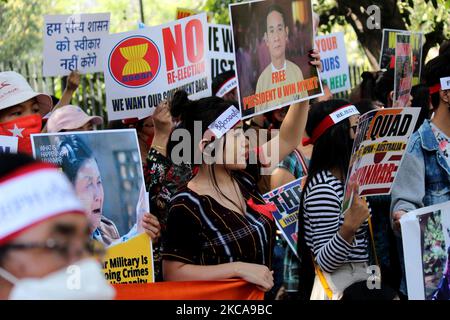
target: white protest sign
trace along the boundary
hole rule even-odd
[[[45,15],[43,33],[44,37],[43,66],[43,76],[60,76],[67,75],[73,70],[77,70],[82,73],[90,73],[102,71],[101,57],[101,50],[105,36],[107,36],[109,32],[110,13],[101,13],[97,14],[54,15]]]
[[[0,154],[3,153],[17,153],[18,145],[18,137],[6,136],[0,135]]]
[[[450,245],[450,202],[445,202],[440,204],[434,205],[409,212],[400,219],[402,238],[407,286],[409,300],[450,300],[449,284],[450,278],[450,263],[449,259]]]
[[[104,69],[108,116],[109,120],[136,118],[142,119],[151,115],[158,104],[165,99],[170,100],[177,90],[185,90],[188,94],[190,99],[197,99],[211,95],[210,64],[208,50],[206,46],[208,34],[206,14],[202,13],[162,25],[123,33],[109,35],[105,41],[104,60]]]
[[[344,212],[351,206],[352,196],[351,183],[357,183],[359,186],[359,195],[363,196],[386,195],[391,193],[391,189],[393,184],[405,152],[409,139],[413,132],[420,112],[420,108],[386,108],[370,111],[360,116],[352,150],[352,155],[350,161],[342,211]]]
[[[211,75],[213,79],[219,74],[231,70],[235,71],[235,59],[233,47],[232,30],[230,26],[222,25],[209,24],[209,47],[211,62]]]
[[[446,78],[441,78],[440,81],[441,86],[441,90],[449,90],[450,88],[450,77],[444,77]]]
[[[211,79],[213,79],[218,75],[222,73],[230,70],[235,71],[235,59],[233,47],[232,36],[232,30],[230,26],[224,25],[208,24],[208,42],[209,56],[211,60]],[[138,28],[140,29],[149,28],[144,24],[139,21]]]
[[[322,36],[315,37],[315,48],[320,52],[323,69],[321,73],[321,78],[324,83],[327,84],[330,90],[333,94],[351,89],[349,74],[349,68],[347,58],[343,31]]]
[[[176,20],[177,20],[201,13],[202,11],[194,9],[182,8],[177,8],[176,11]],[[210,22],[213,18],[214,14],[211,12],[206,12],[207,14],[207,21]]]

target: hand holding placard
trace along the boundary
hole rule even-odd
[[[349,187],[352,193],[352,201],[351,206],[347,212],[345,213],[344,222],[339,232],[344,240],[351,244],[354,235],[358,229],[369,217],[370,212],[368,208],[367,202],[359,197],[359,186],[355,183],[351,183]]]

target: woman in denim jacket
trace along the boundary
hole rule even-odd
[[[411,137],[402,163],[400,167],[393,187],[391,208],[393,228],[398,232],[400,227],[399,221],[402,215],[410,211],[423,207],[445,202],[450,200],[450,145],[449,141],[450,131],[450,89],[444,89],[448,86],[441,87],[441,80],[450,81],[450,54],[446,53],[430,60],[425,67],[423,73],[424,79],[430,90],[430,98],[435,111],[432,121],[426,120],[418,130]],[[404,282],[401,291],[406,295],[406,287]]]

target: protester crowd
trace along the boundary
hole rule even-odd
[[[151,116],[144,119],[127,119],[108,124],[102,117],[87,115],[83,107],[70,104],[82,76],[76,71],[69,74],[66,90],[56,104],[48,94],[36,92],[23,76],[14,71],[0,72],[0,135],[19,137],[18,154],[0,154],[0,299],[110,299],[115,292],[103,277],[100,264],[93,258],[101,256],[105,246],[133,237],[137,231],[134,225],[125,236],[120,236],[114,223],[103,214],[104,193],[102,176],[92,150],[74,137],[65,139],[59,145],[64,175],[57,167],[32,159],[31,134],[96,130],[102,123],[114,129],[135,128],[138,138],[146,187],[150,195],[150,212],[145,213],[139,223],[152,240],[155,281],[207,281],[240,278],[264,290],[266,299],[309,300],[408,299],[399,220],[406,212],[450,200],[450,90],[441,89],[440,79],[450,77],[450,51],[444,50],[424,66],[420,83],[412,88],[409,107],[421,109],[420,119],[410,140],[390,196],[358,197],[358,184],[352,184],[353,197],[350,209],[342,215],[345,185],[359,117],[369,111],[393,106],[394,76],[392,69],[361,74],[361,83],[350,96],[350,100],[335,99],[324,83],[325,95],[241,121],[235,86],[220,97],[215,94],[235,75],[231,70],[213,79],[213,96],[191,101],[185,91],[177,91],[172,99],[162,101]],[[278,231],[263,194],[305,176],[298,220],[298,256],[294,253]],[[82,290],[65,290],[65,268],[77,264],[82,271]],[[182,130],[189,132],[190,157],[176,158],[174,137]],[[376,264],[382,272],[374,278],[382,284],[373,291],[366,285],[373,275],[367,269]],[[248,138],[247,130],[266,131],[269,137],[265,142]],[[227,116],[228,124],[220,133],[211,131],[212,123]],[[321,68],[320,56],[316,50],[307,54],[311,65]],[[345,107],[348,115],[335,123],[327,120]],[[449,285],[439,287],[439,295],[449,296]],[[196,135],[196,126],[200,122],[201,134]],[[194,161],[200,155],[201,163]]]

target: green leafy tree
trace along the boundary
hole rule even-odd
[[[22,59],[28,60],[32,58],[33,54],[38,48],[42,34],[41,17],[44,11],[42,5],[42,1],[36,0],[23,1],[1,0],[0,5],[0,61],[8,61]]]
[[[423,60],[425,60],[429,50],[450,37],[450,2],[446,0],[422,0],[414,1],[410,0],[406,1],[386,0],[363,0],[359,1],[347,0],[318,0],[314,8],[320,16],[320,24],[328,28],[335,24],[347,24],[351,25],[373,68],[376,68],[379,60],[383,28],[399,29],[424,32],[425,36],[425,43],[423,49]],[[367,23],[370,17],[367,8],[374,5],[379,8],[380,18],[380,29],[370,28],[370,24]]]
[[[12,62],[14,66],[16,62],[25,61],[38,64],[42,59],[44,14],[66,14],[111,12],[110,32],[115,33],[136,30],[140,21],[140,0],[79,0],[75,1],[63,0],[0,0],[0,62]],[[177,0],[156,1],[152,0],[142,0],[142,4],[146,25],[151,26],[157,25],[171,21],[175,19],[177,7],[200,9],[205,5],[205,1]]]

